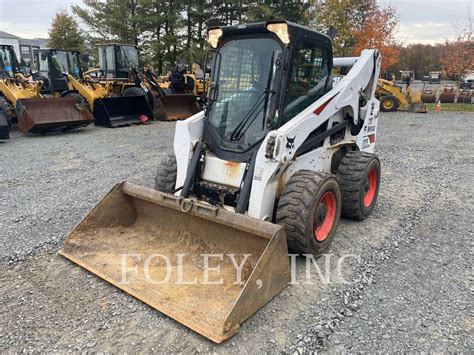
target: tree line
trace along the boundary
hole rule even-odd
[[[433,69],[442,62],[438,54],[444,52],[436,45],[434,49],[419,45],[404,47],[395,39],[398,23],[398,18],[395,7],[390,6],[382,8],[376,0],[263,0],[256,1],[240,0],[83,0],[83,4],[71,6],[71,15],[61,10],[53,21],[50,31],[50,45],[67,49],[75,49],[95,53],[94,43],[113,41],[141,46],[143,59],[154,66],[157,71],[161,73],[178,65],[188,65],[194,62],[202,63],[207,47],[205,37],[207,28],[211,26],[226,25],[275,19],[284,19],[325,32],[332,27],[336,29],[337,34],[333,44],[335,56],[359,55],[364,48],[379,48],[383,56],[383,71],[397,71],[401,68],[415,70],[420,74],[424,74]],[[421,53],[432,53],[424,59],[417,62],[414,58]],[[86,31],[80,30],[79,23]]]

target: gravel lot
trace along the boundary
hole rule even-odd
[[[474,351],[473,337],[472,265],[474,146],[471,135],[474,130],[472,113],[409,114],[395,113],[381,115],[377,149],[382,165],[382,182],[378,205],[369,220],[361,222],[342,220],[329,257],[317,259],[322,271],[326,260],[337,260],[338,255],[355,254],[343,264],[343,277],[331,277],[332,283],[313,282],[305,285],[305,259],[298,259],[296,266],[297,283],[290,286],[243,325],[239,333],[224,344],[216,345],[59,256],[57,252],[66,235],[115,183],[126,179],[152,188],[154,172],[160,155],[172,149],[174,124],[161,122],[150,125],[116,129],[100,129],[92,127],[62,135],[25,137],[14,131],[9,142],[1,144],[3,168],[0,172],[0,302],[0,351],[117,351],[252,352],[275,351],[297,352],[314,351],[403,351]],[[336,262],[331,262],[327,271],[336,276]]]

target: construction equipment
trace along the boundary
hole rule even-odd
[[[129,96],[141,96],[146,95],[156,119],[167,120],[177,120],[187,118],[200,111],[201,109],[194,95],[167,95],[161,87],[159,83],[147,76],[140,70],[139,59],[139,48],[135,46],[113,43],[99,45],[99,64],[102,75],[99,80],[111,82],[113,92],[118,95]],[[110,105],[107,109],[114,109]],[[171,98],[168,96],[176,96]]]
[[[48,48],[35,51],[36,62],[39,63],[39,70],[32,75],[34,79],[43,81],[42,93],[46,95],[61,96],[72,96],[81,98],[86,101],[95,118],[97,125],[112,127],[126,126],[132,123],[140,123],[140,117],[152,118],[151,105],[143,90],[139,92],[143,95],[133,96],[110,96],[115,95],[112,81],[99,82],[83,74],[81,63],[88,63],[88,56],[82,55],[76,51],[69,51]],[[124,85],[125,95],[129,90],[138,89],[128,84]]]
[[[10,124],[8,121],[6,115],[2,112],[4,111],[0,109],[0,140],[6,140],[10,138],[9,133],[10,128]]]
[[[44,133],[59,130],[63,131],[86,126],[94,121],[92,115],[82,103],[80,98],[71,97],[67,98],[45,98],[40,93],[43,82],[38,80],[33,81],[26,78],[19,72],[19,66],[12,46],[6,45],[0,45],[0,75],[2,76],[0,82],[0,106],[4,114],[10,122],[17,118],[19,130],[24,133]]]
[[[457,103],[472,103],[472,99],[474,96],[474,89],[471,82],[465,81],[460,83],[459,89],[459,93],[457,101]]]
[[[198,63],[193,63],[191,71],[184,74],[184,78],[186,87],[189,93],[191,93],[196,96],[202,97],[206,93],[209,86],[210,79],[206,77],[206,73],[201,68]]]
[[[384,112],[392,112],[397,110],[421,113],[426,113],[427,111],[425,106],[422,101],[420,92],[414,95],[409,84],[407,85],[405,91],[399,86],[389,81],[382,79],[378,79],[376,94],[380,101],[380,109]]]
[[[421,94],[421,99],[423,103],[434,103],[436,102],[437,94],[435,89],[434,93],[432,88],[426,88],[425,90],[424,88],[422,95]]]
[[[442,103],[454,103],[455,101],[456,93],[455,86],[451,83],[446,83],[448,84],[444,84],[441,88],[441,92],[439,96],[439,101]]]
[[[253,24],[212,28],[208,29],[208,40],[212,48],[212,75],[206,110],[176,124],[174,152],[160,164],[156,180],[157,191],[124,182],[114,187],[69,235],[60,253],[66,257],[215,342],[221,342],[235,334],[242,323],[287,286],[290,279],[287,248],[296,253],[319,255],[327,251],[335,235],[340,216],[361,220],[370,215],[376,203],[380,180],[380,163],[374,152],[380,102],[374,97],[382,59],[378,50],[364,50],[358,58],[333,58],[331,37],[289,22],[271,21]],[[351,67],[346,76],[333,85],[331,70],[333,66]]]

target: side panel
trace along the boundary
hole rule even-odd
[[[176,187],[183,186],[186,176],[188,166],[195,144],[202,139],[202,135],[204,122],[204,111],[202,111],[185,120],[176,122],[174,144],[174,148],[177,164],[177,176]]]
[[[359,149],[370,152],[374,152],[377,119],[379,108],[379,101],[374,98],[376,82],[380,72],[381,57],[377,50],[364,50],[355,62],[352,58],[346,62],[339,60],[334,61],[345,66],[349,66],[355,63],[347,75],[330,91],[277,130],[269,132],[258,152],[253,181],[248,212],[250,216],[260,219],[267,219],[272,216],[276,194],[279,186],[284,186],[284,182],[279,181],[281,175],[294,160],[296,152],[314,130],[325,122],[334,118],[345,108],[353,113],[353,124],[357,125],[360,119],[364,120],[363,127],[357,136],[346,135],[343,141],[338,143],[351,144],[356,143]],[[303,160],[295,165],[302,169],[311,169],[315,166],[319,166],[324,171],[330,171],[330,160],[323,157],[323,161],[317,163],[310,160]],[[266,158],[266,151],[269,141],[275,141],[272,157]],[[367,103],[365,107],[359,108],[359,101],[361,96],[367,98]],[[329,147],[329,137],[323,146]],[[324,154],[324,149],[319,153]]]

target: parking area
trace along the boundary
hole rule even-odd
[[[397,113],[380,115],[377,150],[382,166],[382,179],[378,205],[369,219],[363,222],[342,220],[329,257],[318,258],[317,265],[331,275],[336,274],[337,262],[326,262],[351,254],[343,265],[343,277],[333,277],[329,283],[305,280],[306,263],[303,258],[296,259],[296,281],[245,323],[237,335],[221,345],[217,345],[62,258],[57,252],[67,234],[113,185],[126,179],[151,188],[160,157],[173,149],[174,123],[162,122],[117,129],[102,129],[90,127],[74,132],[41,136],[24,136],[14,129],[10,141],[0,144],[3,164],[0,179],[0,350],[7,351],[35,350],[40,351],[176,351],[227,353],[231,351],[261,352],[266,351],[345,351],[358,352],[370,349],[377,351],[468,351],[473,349],[472,335],[474,320],[472,309],[472,263],[474,147],[471,136],[474,129],[472,113],[433,112],[426,114]]]

